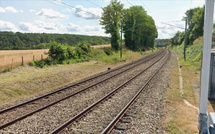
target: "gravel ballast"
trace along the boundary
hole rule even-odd
[[[88,91],[82,93],[75,96],[70,99],[63,101],[62,102],[39,113],[37,113],[15,124],[0,131],[1,132],[10,132],[14,133],[15,132],[20,133],[24,132],[31,133],[48,133],[53,130],[67,120],[100,98],[109,92],[115,87],[116,87],[121,84],[126,80],[130,78],[132,75],[137,73],[149,64],[150,62],[148,63],[140,66],[135,69],[117,77],[107,81],[105,84],[101,84],[98,86],[92,88]]]

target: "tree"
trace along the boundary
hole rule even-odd
[[[101,25],[104,25],[105,33],[107,33],[111,34],[111,45],[113,49],[118,50],[119,48],[119,41],[120,37],[119,30],[119,25],[121,21],[123,10],[123,4],[121,4],[116,0],[111,0],[110,4],[106,7],[103,8],[103,13],[100,22]]]
[[[155,37],[156,39],[158,35],[156,27],[154,21],[151,16],[147,15],[146,11],[140,6],[133,6],[124,11],[123,25],[123,29],[125,41],[125,45],[130,49],[135,50],[145,50],[145,48],[154,48],[154,43]]]
[[[199,6],[198,8],[194,8],[186,11],[186,15],[185,19],[189,20],[188,21],[188,45],[193,44],[193,41],[199,37],[203,35],[204,18],[204,7],[200,8]]]
[[[62,44],[67,44],[71,46],[73,46],[83,41],[87,41],[94,45],[110,44],[110,39],[109,37],[93,36],[79,35],[63,34],[52,34],[28,33],[24,33],[16,32],[18,33],[8,32],[0,32],[0,48],[1,50],[8,49],[45,49],[50,48],[50,42],[56,42]]]

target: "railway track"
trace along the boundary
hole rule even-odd
[[[159,51],[158,53],[141,59],[117,68],[97,75],[79,82],[62,88],[50,93],[36,98],[18,105],[4,109],[0,111],[0,119],[1,124],[0,129],[2,129],[11,125],[27,117],[45,109],[71,97],[76,95],[82,92],[85,92],[86,90],[96,86],[97,85],[105,82],[109,80],[110,79],[122,74],[122,73],[127,72],[133,68],[139,66],[144,63],[148,62],[152,59],[157,57],[156,56],[161,54],[165,52]],[[59,99],[56,102],[56,98],[61,98]],[[56,95],[58,95],[61,97],[56,97]],[[91,83],[93,84],[88,84]]]
[[[105,96],[101,98],[97,101],[79,113],[74,116],[66,122],[50,133],[54,134],[62,132],[60,133],[109,133],[119,121],[123,116],[129,108],[148,85],[150,82],[164,65],[169,57],[169,53],[168,51],[164,58],[157,59],[156,61],[152,63],[147,67],[116,88]],[[148,76],[150,76],[144,79],[144,77],[147,73]],[[153,69],[151,68],[156,65],[156,66],[159,66]],[[132,88],[135,87],[134,91]],[[112,122],[110,119],[113,118]],[[142,74],[142,78],[141,80],[141,76]],[[142,83],[144,80],[144,84]],[[125,97],[120,97],[123,96]],[[120,111],[118,110],[121,109]]]

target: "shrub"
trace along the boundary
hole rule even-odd
[[[75,51],[71,46],[67,46],[68,58],[71,59],[73,58],[74,59],[78,58],[77,57]]]
[[[10,72],[12,70],[10,69],[12,68],[8,67],[4,69],[0,72],[7,73],[5,72]]]
[[[67,46],[59,44],[60,43],[53,42],[50,49],[48,53],[49,55],[49,57],[53,58],[51,59],[62,61],[68,58],[69,56],[67,49]]]
[[[32,61],[28,64],[32,66],[36,66],[36,65],[35,61]]]
[[[104,50],[105,54],[109,56],[109,55],[113,55],[113,53],[111,49],[109,48],[105,48]]]
[[[89,54],[91,51],[91,45],[87,42],[82,42],[80,43],[76,46],[75,51],[77,57],[80,58],[87,56],[89,56]]]

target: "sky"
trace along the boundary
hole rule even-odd
[[[110,2],[110,0],[0,0],[0,31],[7,31],[27,33],[45,33],[76,34],[87,35],[106,36],[110,36],[109,34],[105,34],[105,30],[103,28],[99,23],[102,13],[102,7],[106,7]],[[172,38],[177,31],[184,31],[185,23],[182,19],[185,15],[185,13],[188,9],[196,7],[201,7],[205,4],[205,0],[118,0],[123,4],[125,9],[134,6],[142,6],[146,10],[148,15],[152,16],[155,21],[156,26],[158,31],[158,39]]]

